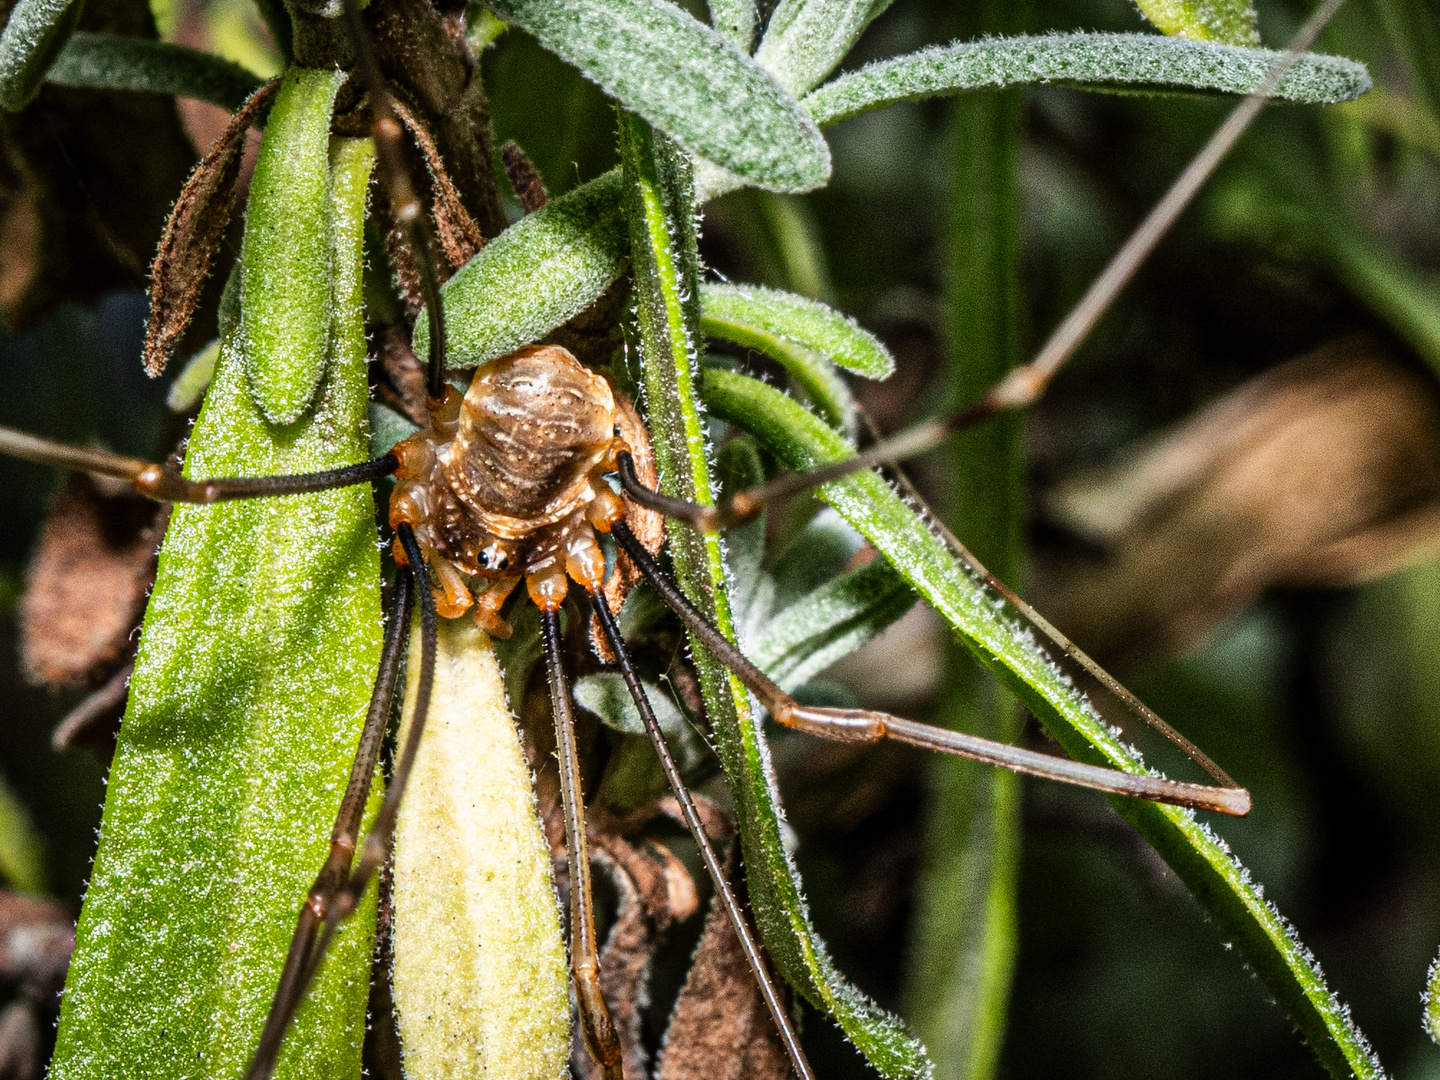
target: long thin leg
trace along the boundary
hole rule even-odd
[[[624,680],[655,748],[668,781],[680,806],[686,825],[697,844],[717,895],[736,934],[797,1075],[804,1080],[813,1080],[813,1074],[783,1003],[766,966],[760,949],[729,885],[722,865],[709,841],[698,811],[671,753],[647,695],[635,672],[616,620],[604,598],[597,592],[591,591],[591,601]]]
[[[338,925],[356,910],[372,877],[388,857],[398,811],[425,727],[433,678],[436,648],[436,614],[429,584],[422,579],[424,563],[412,530],[403,523],[396,532],[411,563],[400,568],[375,689],[355,761],[332,835],[329,855],[301,908],[295,932],[262,1035],[244,1080],[269,1080],[287,1030],[316,973]],[[390,712],[401,658],[408,638],[410,605],[414,592],[420,596],[422,647],[414,716],[385,797],[357,861],[355,857],[362,816]]]
[[[751,691],[780,724],[836,741],[871,742],[886,738],[999,766],[1018,772],[1121,795],[1242,816],[1250,811],[1250,795],[1244,788],[1200,785],[1094,766],[868,710],[802,707],[777,686],[695,608],[623,522],[615,524],[611,532],[659,594],[686,625]]]
[[[300,494],[321,491],[370,482],[396,471],[399,460],[389,454],[359,464],[313,473],[278,476],[219,478],[189,481],[172,468],[99,449],[72,445],[0,426],[0,453],[32,462],[63,467],[119,479],[131,484],[137,492],[158,501],[207,504],[232,499]]]
[[[599,957],[594,920],[590,871],[586,839],[583,796],[570,698],[562,664],[559,611],[542,609],[542,628],[554,717],[569,870],[571,965],[584,1039],[591,1056],[601,1068],[605,1080],[623,1080],[621,1051],[617,1035],[599,985]]]
[[[1303,25],[1257,89],[1236,105],[1229,116],[1136,229],[1033,359],[1012,371],[974,402],[949,415],[923,421],[845,460],[810,471],[784,474],[767,484],[731,495],[714,507],[627,490],[638,503],[714,532],[752,521],[766,503],[798,494],[857,471],[905,459],[935,447],[959,433],[1002,414],[1026,408],[1036,402],[1226,156],[1259,115],[1286,76],[1314,42],[1345,0],[1325,0]]]

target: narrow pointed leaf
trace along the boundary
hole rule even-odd
[[[614,170],[558,198],[506,229],[447,281],[441,292],[446,316],[450,365],[472,367],[538,340],[593,303],[622,274],[628,260],[628,241],[621,205],[620,170]],[[413,347],[418,356],[428,356],[428,319],[417,316]]]
[[[972,567],[961,562],[879,475],[866,471],[822,487],[818,493],[867,537],[903,576],[949,622],[979,660],[1010,688],[1075,759],[1133,772],[1146,771],[1138,755],[1119,741],[1051,656],[1037,644],[1034,631]],[[1114,806],[1158,851],[1269,988],[1326,1068],[1334,1077],[1382,1078],[1385,1074],[1367,1041],[1324,980],[1315,959],[1220,838],[1191,811],[1127,798],[1111,797]],[[754,379],[730,372],[709,371],[705,380],[705,400],[712,414],[750,431],[789,468],[804,469],[839,460],[853,453],[836,434],[798,404]]]
[[[38,92],[48,70],[74,31],[83,7],[83,0],[19,0],[10,10],[9,18],[0,34],[0,108],[13,112],[24,108]]]
[[[251,185],[242,253],[242,328],[246,368],[252,393],[266,418],[276,424],[294,423],[310,404],[323,373],[330,330],[329,241],[323,209],[328,199],[328,154],[330,119],[336,94],[345,78],[345,72],[292,67],[286,74],[270,114]]]
[[[45,76],[48,82],[71,86],[151,92],[193,98],[214,104],[234,113],[264,81],[249,69],[210,53],[166,42],[110,34],[75,32]]]
[[[834,70],[872,20],[886,9],[893,0],[781,0],[768,22],[765,34],[755,54],[756,61],[774,76],[785,89],[798,96],[812,89]]]
[[[786,690],[794,689],[866,643],[906,613],[916,603],[913,592],[889,564],[878,559],[824,585],[775,616],[756,640],[746,642],[747,654]]]
[[[1242,94],[1257,90],[1283,53],[1272,50],[1254,49],[1145,34],[1094,34],[1078,33],[989,39],[937,47],[872,64],[838,78],[809,94],[803,102],[821,126],[894,103],[972,90],[1034,84],[1056,84],[1098,90],[1169,92],[1186,90]],[[1344,58],[1306,53],[1282,81],[1275,95],[1278,99],[1304,103],[1334,103],[1355,99],[1371,87],[1365,65]]]
[[[322,861],[364,719],[380,646],[379,562],[370,489],[363,486],[310,495],[175,507],[162,551],[108,787],[99,848],[80,920],[51,1073],[56,1080],[240,1076],[258,1040],[301,903]],[[354,463],[367,457],[365,418],[367,394],[361,280],[363,213],[371,156],[368,143],[345,143],[337,151],[334,191],[337,316],[328,378],[313,418],[282,430],[268,424],[250,397],[232,311],[223,326],[220,365],[188,444],[186,473],[195,477],[303,472]],[[374,920],[373,897],[342,927],[282,1051],[277,1076],[348,1080],[359,1074]]]
[[[1147,19],[1164,33],[1190,39],[1244,46],[1257,46],[1260,40],[1256,24],[1256,13],[1251,0],[1136,0],[1136,5]]]
[[[626,117],[621,142],[636,281],[637,322],[640,333],[646,403],[662,485],[669,494],[711,503],[713,498],[704,423],[693,392],[703,340],[700,335],[693,190],[684,154],[637,118]],[[751,905],[770,956],[794,988],[832,1016],[869,1062],[886,1078],[925,1075],[930,1067],[924,1050],[899,1021],[869,1000],[840,975],[813,929],[795,868],[783,842],[784,826],[763,734],[744,687],[694,639],[691,643],[717,750],[729,780],[737,811]],[[682,589],[726,634],[735,633],[725,587],[727,575],[720,538],[675,523],[669,531],[669,549]]]
[[[548,846],[539,821],[531,772],[506,701],[503,679],[488,637],[468,619],[441,621],[433,693],[421,745],[397,820],[393,864],[393,993],[407,1076],[412,1080],[491,1076],[522,1080],[552,1080],[566,1071],[569,1047],[570,981]],[[411,636],[404,720],[398,738],[402,745],[413,719],[421,645],[418,631]]]
[[[577,68],[618,101],[693,152],[761,187],[779,191],[806,191],[822,185],[830,175],[829,148],[807,113],[758,65],[723,36],[666,0],[494,0],[488,5],[503,18],[532,33],[543,46]]]
[[[894,358],[884,345],[852,319],[819,302],[790,293],[760,286],[708,284],[702,286],[701,327],[706,334],[764,352],[785,367],[832,425],[853,432],[853,401],[847,388],[829,367],[833,364],[873,379],[887,378],[894,370]]]

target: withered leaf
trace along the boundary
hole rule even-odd
[[[74,473],[52,504],[27,579],[21,603],[22,657],[28,675],[36,681],[57,688],[105,679],[132,649],[132,638],[154,579],[158,543],[169,512],[134,494],[102,495],[91,477]]]
[[[426,377],[424,367],[410,345],[409,333],[403,326],[393,325],[386,328],[380,338],[379,360],[390,385],[381,389],[390,391],[385,396],[398,406],[405,415],[417,425],[428,426],[429,418],[426,406]]]
[[[279,81],[274,79],[256,90],[232,119],[189,177],[169,216],[151,270],[151,301],[143,352],[145,371],[152,377],[159,376],[190,323],[232,215],[246,134],[278,89]]]
[[[0,1080],[32,1080],[40,1076],[40,1031],[34,1009],[29,1001],[13,1001],[0,1012]]]
[[[0,888],[0,981],[22,984],[33,997],[40,998],[58,994],[63,984],[73,947],[74,921],[71,914],[50,901]]]
[[[657,1080],[783,1080],[790,1075],[790,1063],[736,935],[721,904],[713,903],[689,974],[675,1007],[660,1055]],[[728,874],[739,896],[745,895],[735,872],[737,862],[732,847]],[[776,980],[782,994],[787,993],[784,982]]]
[[[501,146],[502,162],[513,192],[527,215],[544,207],[548,200],[548,194],[542,178],[534,165],[516,142],[508,141]]]
[[[57,751],[80,745],[92,747],[106,761],[112,755],[127,699],[129,680],[134,668],[133,661],[125,664],[99,688],[90,694],[58,723],[52,733],[51,745]]]
[[[464,206],[460,194],[447,171],[439,150],[429,131],[406,104],[398,97],[392,100],[396,113],[423,154],[429,174],[432,191],[432,213],[442,251],[451,271],[464,265],[484,246],[484,237],[479,227]]]
[[[1119,466],[1078,476],[1050,495],[1050,513],[1106,549],[1104,565],[1078,568],[1062,577],[1045,603],[1059,626],[1105,663],[1133,663],[1158,651],[1181,650],[1271,586],[1343,585],[1362,581],[1440,554],[1440,393],[1429,374],[1402,362],[1371,338],[1345,339],[1268,371],[1128,456]]]

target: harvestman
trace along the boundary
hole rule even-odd
[[[374,136],[381,177],[420,269],[431,329],[427,376],[428,425],[378,459],[305,475],[191,480],[164,466],[0,428],[0,453],[122,479],[155,500],[196,503],[316,492],[396,476],[388,517],[397,538],[397,578],[371,704],[324,864],[306,898],[248,1078],[270,1076],[286,1031],[339,923],[354,911],[369,882],[388,856],[400,803],[425,725],[435,665],[437,619],[472,615],[484,630],[508,636],[500,607],[521,581],[539,610],[553,707],[571,888],[571,964],[584,1039],[607,1080],[621,1080],[619,1043],[602,995],[574,728],[561,651],[559,612],[572,581],[586,592],[794,1067],[801,1077],[812,1077],[785,1007],[665,741],[603,592],[605,560],[595,533],[608,532],[692,634],[714,652],[780,724],[835,741],[870,742],[887,738],[1097,790],[1237,815],[1248,812],[1250,796],[1193,746],[1124,694],[1222,786],[1201,785],[1091,766],[876,712],[801,706],[754,665],[692,604],[631,529],[629,515],[650,509],[712,531],[752,519],[768,500],[810,488],[846,473],[910,455],[991,416],[1032,402],[1166,230],[1342,1],[1329,0],[1312,16],[1260,89],[1240,104],[1033,362],[1017,370],[971,408],[881,443],[845,462],[731,496],[715,508],[660,495],[644,483],[634,462],[647,437],[632,406],[559,346],[531,347],[481,365],[465,395],[445,381],[445,329],[437,281],[421,222],[422,210],[403,163],[403,135],[354,3],[345,4],[375,115]],[[356,860],[361,820],[390,712],[414,602],[418,599],[422,639],[414,717],[380,810]],[[1061,650],[1112,687],[1116,684],[1035,615],[1036,624]],[[604,478],[617,473],[627,500],[616,495]],[[489,583],[476,597],[466,577]]]

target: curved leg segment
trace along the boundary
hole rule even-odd
[[[767,968],[760,948],[728,883],[721,863],[709,841],[698,811],[669,749],[644,689],[634,670],[614,615],[598,591],[591,590],[591,601],[624,680],[660,759],[663,770],[680,806],[686,825],[697,844],[719,900],[735,932],[797,1075],[804,1080],[812,1080],[814,1075],[801,1047],[793,1025]]]
[[[597,945],[581,783],[570,698],[562,664],[558,606],[542,610],[542,634],[547,662],[555,727],[569,871],[571,966],[583,1036],[592,1058],[600,1066],[605,1080],[623,1080],[620,1043],[599,985],[599,953]]]
[[[418,571],[403,566],[399,572],[375,687],[352,770],[332,834],[329,855],[301,907],[295,932],[256,1052],[244,1080],[267,1080],[273,1072],[287,1029],[319,967],[337,926],[354,912],[375,873],[388,857],[401,798],[424,730],[433,679],[436,645],[436,613],[430,590]],[[408,639],[410,606],[416,592],[421,603],[422,651],[414,718],[380,809],[356,861],[361,821],[392,704],[401,660]],[[412,530],[402,525],[398,537],[416,566],[423,567]]]
[[[1093,766],[867,710],[810,708],[800,706],[747,658],[696,609],[623,523],[617,523],[611,532],[673,611],[741,680],[780,724],[836,741],[869,742],[887,738],[1004,767],[1017,772],[1122,795],[1241,816],[1250,809],[1250,795],[1244,788],[1203,785]]]

